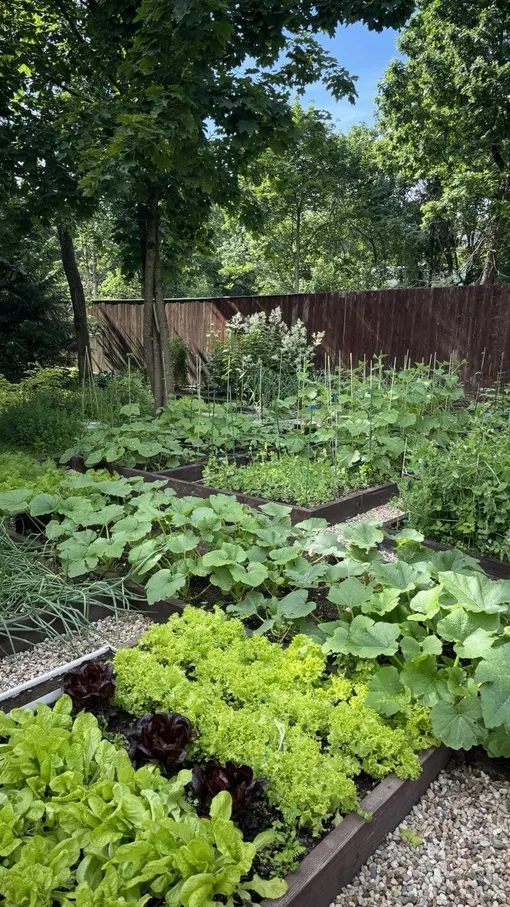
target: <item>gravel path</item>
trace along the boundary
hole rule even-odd
[[[401,509],[390,504],[385,504],[353,517],[343,522],[350,523],[356,523],[371,520],[376,520],[382,523],[386,521],[404,517],[404,513]],[[338,528],[335,525],[333,529]]]
[[[510,783],[492,780],[481,771],[453,762],[430,787],[426,794],[394,833],[390,834],[376,852],[362,868],[351,884],[342,891],[331,907],[441,907],[510,907]],[[413,845],[401,832],[411,832],[418,836]]]
[[[151,621],[145,616],[131,612],[124,614],[119,614],[117,618],[112,616],[91,624],[91,629],[83,633],[69,634],[64,637],[45,640],[29,649],[14,655],[7,656],[0,660],[0,692],[4,692],[12,687],[32,679],[43,673],[47,672],[106,644],[116,647],[128,642],[140,635],[150,626]]]

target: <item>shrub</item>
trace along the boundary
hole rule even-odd
[[[41,280],[28,274],[15,264],[0,261],[0,334],[2,338],[0,353],[0,373],[11,381],[19,380],[28,367],[37,363],[44,365],[53,365],[67,358],[73,346],[73,332],[68,305],[58,289],[54,279]]]
[[[76,408],[69,404],[68,396],[63,392],[56,389],[43,389],[28,399],[19,401],[0,412],[0,439],[10,447],[29,451],[38,457],[55,457],[73,444],[83,427]]]
[[[172,360],[174,379],[176,386],[182,386],[186,385],[188,380],[187,369],[189,350],[184,340],[178,334],[170,339],[169,344]]]
[[[307,637],[296,636],[286,650],[260,636],[247,637],[240,621],[226,619],[221,612],[210,613],[187,607],[182,617],[173,616],[166,625],[153,627],[133,649],[120,649],[114,660],[118,704],[138,716],[152,711],[176,711],[187,716],[200,735],[190,749],[194,758],[250,765],[255,775],[268,780],[266,792],[270,802],[281,811],[287,823],[307,826],[317,833],[338,810],[344,814],[357,805],[355,778],[363,770],[380,779],[393,770],[401,777],[418,777],[420,764],[406,733],[406,716],[412,716],[412,708],[397,721],[384,719],[363,705],[367,687],[341,675],[325,676],[326,658],[317,644]],[[424,735],[423,747],[432,739]]]

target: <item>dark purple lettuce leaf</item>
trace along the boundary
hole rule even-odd
[[[92,709],[103,708],[109,704],[115,695],[116,683],[113,677],[113,667],[112,663],[92,662],[86,662],[65,674],[62,681],[62,690],[72,698],[74,709]]]
[[[201,766],[194,766],[192,774],[192,782],[193,790],[201,805],[207,808],[215,795],[222,791],[228,791],[232,797],[233,818],[237,820],[252,810],[261,796],[267,784],[266,780],[253,778],[253,771],[249,765],[236,765],[229,761],[223,766],[216,760],[211,760]]]
[[[137,768],[146,763],[152,763],[171,771],[180,768],[186,757],[187,746],[198,736],[187,718],[177,713],[157,713],[142,716],[126,734],[129,743],[128,752],[133,765]]]

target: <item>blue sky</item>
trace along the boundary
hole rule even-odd
[[[380,33],[370,31],[360,24],[338,28],[334,38],[322,36],[320,42],[351,74],[359,77],[357,83],[358,99],[354,107],[346,99],[337,103],[324,86],[319,83],[310,87],[302,99],[302,103],[313,103],[315,107],[330,111],[336,126],[343,131],[348,129],[353,123],[361,122],[372,123],[374,115],[374,101],[378,82],[391,60],[398,55],[396,47],[397,32],[388,28]]]

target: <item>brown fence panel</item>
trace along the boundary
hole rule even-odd
[[[223,340],[226,322],[237,312],[247,315],[260,311],[267,313],[279,306],[285,321],[291,325],[299,318],[305,322],[309,336],[318,331],[325,333],[317,360],[348,365],[384,352],[390,364],[402,365],[408,356],[414,362],[431,360],[445,361],[452,357],[467,360],[463,377],[473,387],[480,381],[493,381],[499,373],[508,378],[510,371],[510,287],[505,285],[420,289],[396,289],[350,293],[326,293],[184,300],[167,300],[166,311],[171,334],[179,334],[191,349],[190,376],[195,376],[199,360],[204,367],[215,335]],[[94,303],[93,310],[96,326],[93,342],[93,361],[96,369],[107,371],[125,366],[130,352],[138,364],[143,362],[141,300],[104,300]]]

